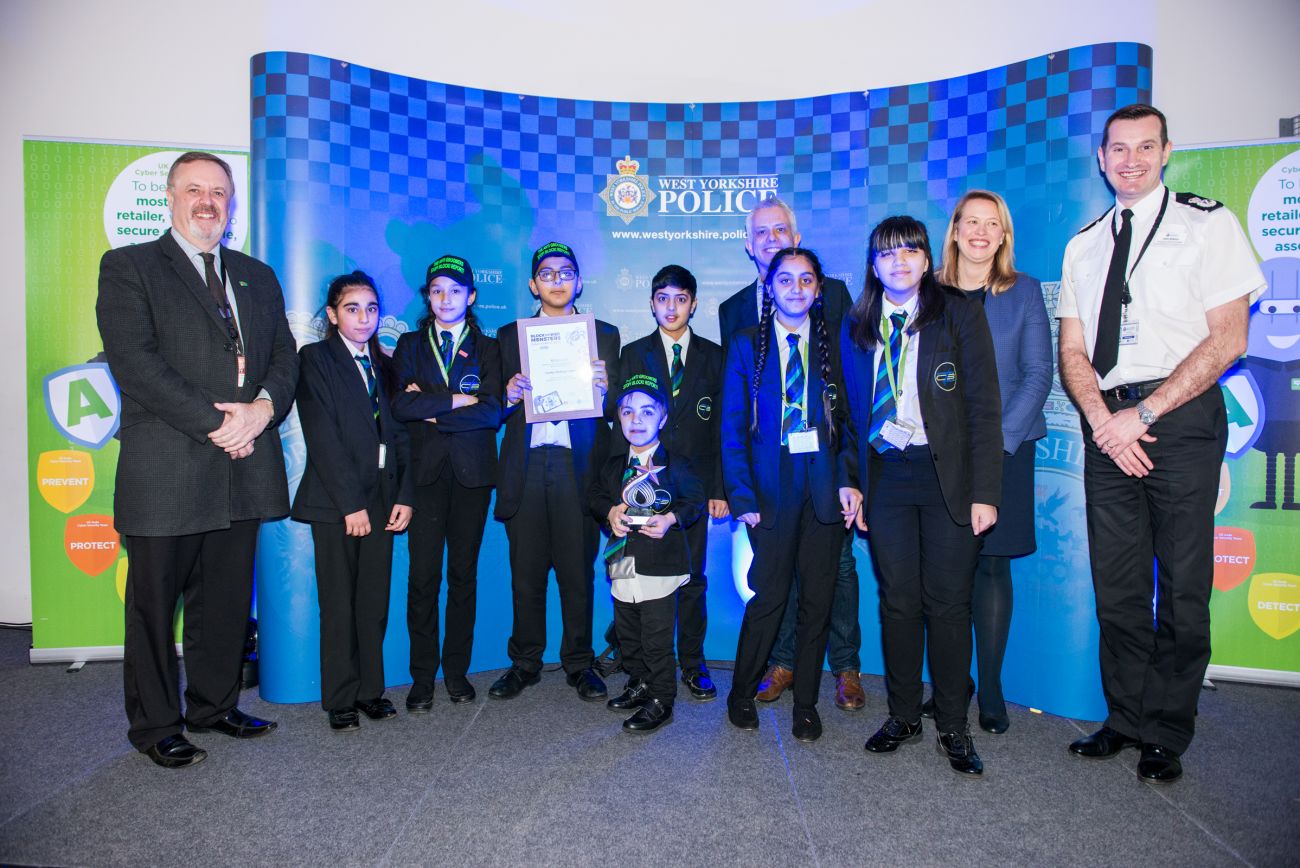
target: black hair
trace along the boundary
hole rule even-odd
[[[1160,139],[1162,147],[1168,143],[1168,134],[1167,119],[1163,113],[1151,105],[1142,103],[1134,103],[1116,110],[1108,118],[1104,126],[1101,147],[1105,148],[1108,143],[1109,133],[1109,128],[1113,122],[1139,120],[1146,117],[1155,117],[1159,119],[1160,125]]]
[[[690,271],[684,267],[674,264],[670,264],[660,269],[654,276],[651,282],[651,296],[666,287],[675,287],[686,291],[694,301],[697,296],[697,280]]]
[[[755,356],[755,367],[751,395],[752,414],[751,435],[759,436],[758,417],[758,397],[762,374],[769,352],[775,314],[771,282],[781,263],[788,258],[803,257],[811,264],[818,286],[818,294],[809,312],[816,341],[822,384],[821,402],[828,427],[831,446],[835,443],[836,433],[830,387],[832,383],[831,347],[824,311],[824,272],[819,259],[813,251],[799,247],[789,247],[778,251],[773,257],[764,282],[763,306],[758,329],[758,344]]]
[[[417,324],[417,331],[423,331],[428,330],[431,335],[436,331],[438,321],[432,311],[429,299],[429,287],[433,280],[429,280],[422,288],[420,292],[424,303],[424,312]],[[467,327],[476,333],[482,334],[482,327],[474,311],[474,305],[472,301],[467,304],[465,320]],[[472,285],[467,288],[470,293],[476,294],[477,286]]]
[[[336,310],[346,291],[354,287],[365,287],[373,292],[378,303],[380,294],[372,278],[360,269],[335,277],[328,286],[325,306]],[[390,398],[394,395],[397,387],[396,372],[388,356],[383,350],[378,340],[378,330],[369,339],[367,346],[372,365],[377,369],[378,379],[382,381],[385,391]],[[339,335],[337,326],[327,318],[326,340]]]
[[[944,289],[935,276],[932,253],[927,231],[923,223],[909,216],[891,216],[880,222],[871,233],[867,259],[864,289],[848,313],[850,337],[855,345],[864,350],[873,350],[879,337],[884,287],[873,266],[879,254],[902,248],[919,250],[926,256],[927,264],[918,289],[918,306],[916,315],[907,328],[908,334],[914,334],[941,316],[945,305]]]

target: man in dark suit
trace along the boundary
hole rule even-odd
[[[763,284],[773,257],[781,249],[800,245],[801,238],[793,211],[780,199],[771,197],[747,215],[745,248],[758,269],[756,279],[723,302],[719,308],[721,346],[727,347],[736,331],[758,325],[762,305]],[[860,710],[866,703],[860,679],[860,656],[861,634],[859,622],[858,582],[852,535],[846,534],[842,549],[833,605],[828,657],[832,671],[837,677],[836,706],[848,710]],[[774,702],[792,683],[795,652],[795,614],[797,610],[797,578],[772,652],[769,668],[760,683],[757,699]],[[827,276],[822,289],[824,311],[828,330],[837,335],[843,317],[853,304],[844,282]]]
[[[651,309],[659,328],[625,347],[620,358],[620,376],[625,380],[636,374],[648,374],[667,386],[668,419],[660,434],[669,455],[688,460],[707,493],[707,517],[720,520],[729,516],[718,455],[723,351],[718,345],[696,334],[688,325],[697,305],[697,281],[690,271],[676,264],[661,268],[651,281]],[[691,579],[677,590],[677,652],[683,680],[693,699],[708,701],[718,694],[706,667],[703,646],[707,623],[705,556],[709,521],[703,518],[690,524],[686,531],[691,561]],[[614,455],[627,452],[620,427],[614,426]]]
[[[110,251],[101,258],[97,318],[107,360],[123,395],[114,520],[129,556],[125,603],[125,699],[131,744],[161,766],[173,768],[194,764],[207,755],[181,735],[183,727],[244,738],[266,735],[276,726],[237,709],[257,532],[262,519],[285,515],[289,508],[285,469],[277,427],[292,405],[299,363],[276,276],[266,264],[219,245],[227,227],[234,184],[229,165],[214,155],[191,151],[178,158],[169,172],[166,194],[173,227],[156,241]],[[185,716],[181,714],[172,620],[180,595],[184,595]]]
[[[569,683],[583,700],[600,701],[607,695],[606,685],[594,669],[595,657],[592,645],[594,565],[600,538],[599,526],[588,508],[587,494],[591,479],[608,453],[614,404],[608,393],[609,382],[618,380],[619,331],[610,324],[595,320],[598,358],[592,361],[593,384],[605,397],[604,416],[529,424],[520,403],[531,394],[531,383],[522,372],[517,323],[506,324],[498,332],[506,399],[503,414],[506,421],[498,464],[496,518],[505,522],[509,541],[514,619],[508,650],[513,665],[489,688],[491,698],[508,700],[539,680],[546,640],[546,592],[549,572],[554,569],[561,603],[563,631],[559,655]],[[540,304],[540,317],[572,315],[583,287],[575,253],[566,245],[552,241],[534,252],[529,289]]]

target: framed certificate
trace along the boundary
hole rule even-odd
[[[519,320],[517,332],[522,373],[529,378],[531,388],[523,400],[527,422],[552,422],[573,419],[598,417],[603,414],[602,397],[593,384],[592,360],[598,357],[594,317],[591,313],[557,317],[538,317]]]

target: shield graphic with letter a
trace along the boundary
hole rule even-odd
[[[94,449],[102,448],[117,432],[120,421],[121,401],[119,391],[106,363],[88,363],[61,369],[47,376],[44,381],[44,397],[48,415],[53,425],[61,434],[74,443]]]

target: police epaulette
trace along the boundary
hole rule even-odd
[[[1111,214],[1115,207],[1112,206],[1098,218],[1081,229],[1075,234],[1080,235],[1085,233],[1103,221]]]
[[[1193,193],[1181,192],[1176,194],[1176,201],[1181,204],[1190,206],[1206,212],[1212,211],[1223,207],[1223,203],[1215,200],[1200,196]]]

